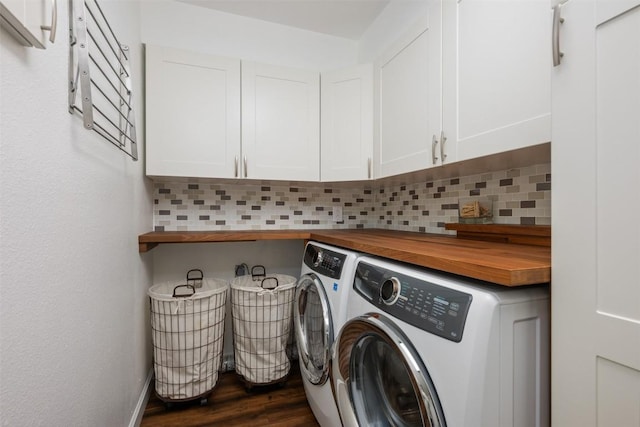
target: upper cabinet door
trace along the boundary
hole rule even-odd
[[[2,0],[0,3],[0,25],[4,28],[17,40],[23,45],[36,48],[45,49],[48,42],[54,42],[50,39],[55,38],[57,11],[51,9],[57,4],[49,0]],[[48,29],[43,29],[43,27],[48,27]]]
[[[384,177],[427,168],[441,163],[439,142],[441,125],[441,3],[437,1],[431,3],[428,15],[415,25],[380,58],[376,65],[376,75],[379,94],[376,115],[377,125],[375,142],[376,146],[375,153],[377,170],[376,178]]]
[[[456,146],[458,161],[548,142],[551,138],[550,90],[551,44],[551,14],[548,0],[462,0],[445,2],[443,8],[443,130],[448,144]]]
[[[203,177],[233,178],[239,176],[240,146],[240,60],[230,59],[169,48],[146,45],[146,175],[159,176]]]
[[[320,177],[319,161],[320,157],[320,113],[319,72],[287,68],[242,61],[242,118],[243,177],[257,179],[319,181]]]
[[[322,73],[321,86],[321,181],[337,181],[366,180],[372,178],[373,122],[373,68],[371,64],[364,64],[337,71]]]

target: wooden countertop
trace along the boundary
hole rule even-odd
[[[150,232],[139,236],[139,251],[145,252],[162,243],[228,242],[235,241],[309,239],[366,253],[507,286],[516,286],[551,282],[551,252],[550,247],[465,239],[441,235],[374,229],[351,229],[349,230],[297,230],[170,232]]]
[[[146,252],[152,249],[159,244],[164,243],[193,243],[216,242],[233,242],[246,241],[269,240],[286,240],[309,239],[311,230],[243,230],[241,231],[173,231],[151,232],[143,234],[138,237],[139,247],[139,252]]]

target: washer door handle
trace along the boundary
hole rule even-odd
[[[332,316],[329,302],[320,279],[313,272],[304,275],[299,279],[294,300],[294,327],[300,361],[300,366],[303,373],[313,385],[323,385],[329,379],[329,368],[331,357],[331,348],[334,338]],[[310,343],[306,333],[309,326],[317,328],[317,318],[311,325],[307,325],[307,311],[313,308],[309,299],[313,294],[317,295],[322,310],[321,335],[323,341],[320,354],[323,364],[319,369],[316,365],[318,360],[318,354],[311,354],[310,348],[319,349],[314,343]],[[317,300],[312,302],[317,304]]]

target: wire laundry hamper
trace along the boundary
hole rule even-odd
[[[160,399],[166,402],[194,400],[200,398],[202,403],[206,403],[207,396],[216,385],[222,361],[223,344],[227,294],[229,286],[227,281],[204,278],[201,270],[190,270],[187,274],[186,283],[173,283],[169,282],[155,285],[149,289],[155,382],[156,392]]]
[[[235,278],[231,283],[231,291],[235,368],[236,372],[249,388],[255,385],[264,385],[286,381],[291,365],[287,350],[292,330],[292,314],[296,285],[296,279],[292,276],[277,274],[266,275],[264,266],[256,266],[252,268],[252,274]]]

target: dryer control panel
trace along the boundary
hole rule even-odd
[[[357,268],[353,286],[357,292],[378,308],[396,318],[426,331],[455,342],[461,342],[467,314],[472,300],[472,295],[424,280],[395,272],[363,262],[359,262]]]
[[[315,272],[334,279],[340,279],[346,255],[342,254],[316,246],[312,244],[308,244],[304,254],[304,263]]]

